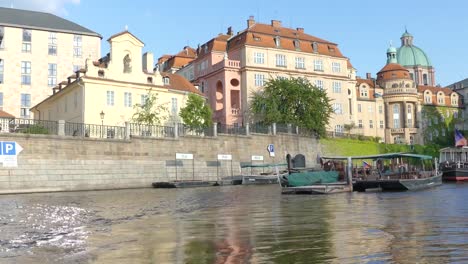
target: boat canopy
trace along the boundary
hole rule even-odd
[[[278,167],[287,166],[287,164],[285,163],[280,163],[276,164],[245,164],[241,165],[241,168],[263,168],[274,167]]]
[[[425,160],[432,160],[433,158],[432,156],[419,154],[407,153],[383,153],[385,154],[381,154],[362,156],[353,156],[350,158],[355,159],[390,159],[403,157],[420,159]]]

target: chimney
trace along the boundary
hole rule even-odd
[[[154,63],[153,58],[153,54],[151,52],[147,52],[143,54],[143,71],[147,72],[148,73],[153,73],[153,65]]]
[[[233,34],[232,27],[230,27],[232,26],[228,27],[227,31],[227,35],[228,35],[232,36]]]
[[[255,24],[254,16],[249,16],[249,20],[248,18],[247,23],[248,28],[249,28]]]
[[[366,79],[372,79],[371,73],[366,73]]]
[[[281,27],[281,21],[277,20],[271,20],[271,26],[276,27]]]
[[[301,33],[304,33],[304,28],[297,28],[297,31]]]

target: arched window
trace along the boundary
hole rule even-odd
[[[430,91],[426,91],[424,94],[424,99],[425,103],[429,104],[432,103],[432,93]]]
[[[394,104],[393,107],[393,128],[400,128],[400,106],[398,104]]]
[[[413,126],[413,111],[412,106],[413,105],[409,104],[407,106],[407,127],[412,128]]]
[[[423,74],[423,83],[424,85],[428,85],[428,78],[427,74]]]
[[[452,106],[457,106],[458,104],[458,97],[456,93],[453,93],[451,97],[451,102]]]
[[[438,92],[437,97],[437,101],[439,105],[444,105],[445,103],[444,94],[442,92]]]

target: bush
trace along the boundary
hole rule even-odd
[[[48,129],[41,125],[37,125],[37,124],[35,125],[31,125],[26,128],[22,131],[22,133],[29,134],[49,134],[49,133]]]

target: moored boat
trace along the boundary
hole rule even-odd
[[[439,150],[440,155],[439,159],[440,163],[439,167],[443,174],[442,176],[442,180],[447,181],[468,181],[468,149],[467,145],[462,147],[450,147],[444,148]]]
[[[347,192],[352,192],[351,169],[351,159],[346,157],[321,157],[321,168],[299,169],[295,169],[291,168],[291,161],[289,153],[287,156],[288,166],[288,174],[280,178],[280,182],[283,194],[329,194]]]
[[[430,188],[442,184],[442,174],[438,169],[438,163],[432,164],[432,156],[407,153],[388,153],[383,154],[364,156],[355,156],[351,158],[354,160],[362,160],[363,164],[367,164],[367,166],[353,169],[353,190],[361,192],[372,190],[391,191],[409,191]],[[373,166],[366,162],[370,160]]]

